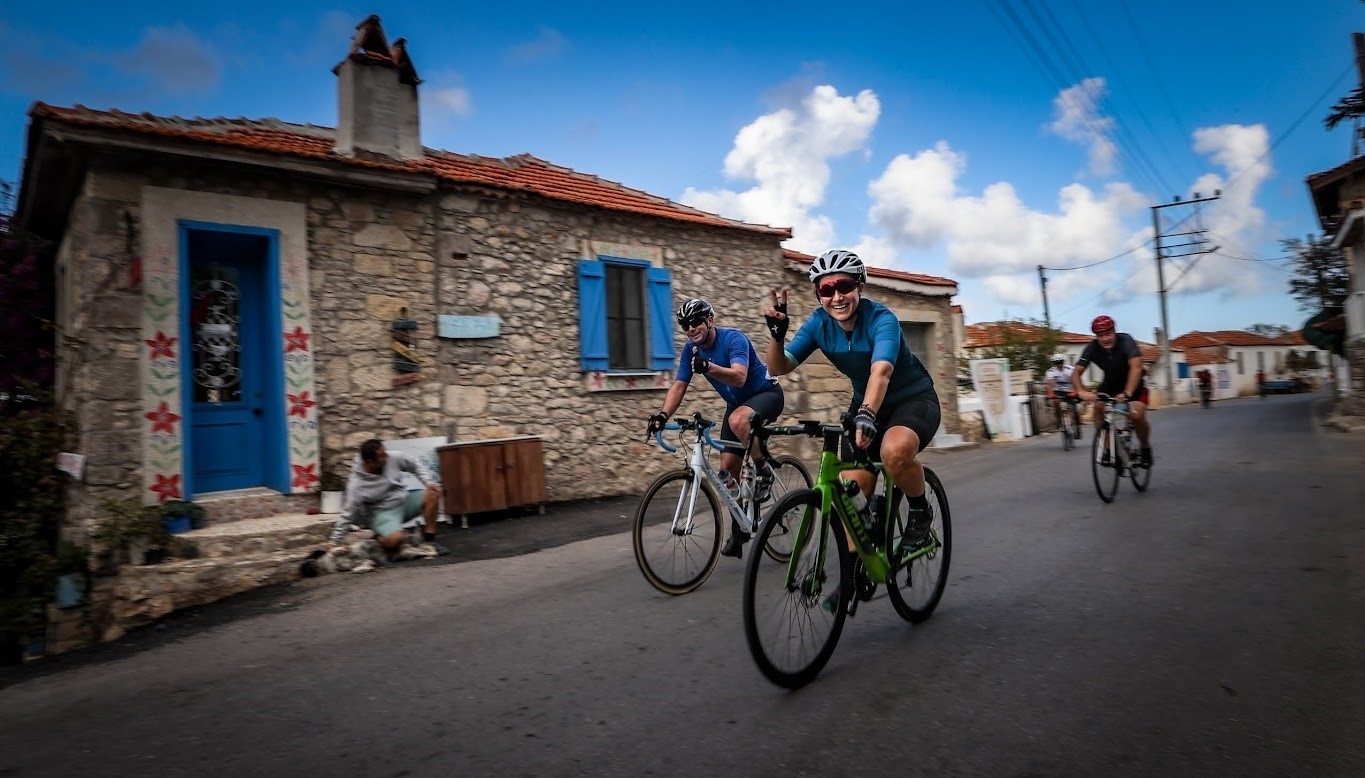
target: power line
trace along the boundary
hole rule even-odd
[[[1110,257],[1090,263],[1078,266],[1070,267],[1044,267],[1045,270],[1064,271],[1086,269],[1107,263],[1121,258],[1151,243],[1153,239],[1150,239]]]

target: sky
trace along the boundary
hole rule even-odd
[[[1152,207],[1222,193],[1212,202],[1159,208],[1160,227],[1166,244],[1205,241],[1168,252],[1212,251],[1162,262],[1171,333],[1277,324],[1298,328],[1309,315],[1287,294],[1288,263],[1279,241],[1319,232],[1304,178],[1349,160],[1351,127],[1326,131],[1321,120],[1357,83],[1351,33],[1365,30],[1365,4],[1357,0],[1302,0],[1296,3],[1148,0],[961,0],[951,3],[812,2],[644,4],[636,2],[394,3],[349,6],[304,0],[282,3],[17,3],[0,4],[0,180],[19,179],[29,110],[34,101],[164,115],[263,118],[336,126],[336,80],[330,69],[345,55],[356,23],[376,12],[390,41],[403,36],[421,79],[422,140],[428,147],[496,157],[523,153],[733,218],[794,229],[787,247],[815,255],[829,248],[854,248],[870,265],[953,278],[967,322],[1044,318],[1038,266],[1046,267],[1050,320],[1071,332],[1085,332],[1094,315],[1111,314],[1122,329],[1150,342],[1161,323]]]

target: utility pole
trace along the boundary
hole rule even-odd
[[[1037,267],[1040,279],[1043,305],[1044,309],[1044,318],[1046,329],[1051,329],[1050,317],[1047,294],[1047,282],[1043,267],[1040,263]]]
[[[1171,203],[1151,207],[1154,233],[1156,266],[1161,318],[1161,329],[1164,335],[1160,344],[1165,370],[1165,386],[1167,402],[1174,402],[1174,373],[1170,347],[1171,333],[1168,321],[1166,297],[1167,290],[1164,279],[1164,259],[1208,253],[1214,249],[1202,249],[1207,241],[1200,236],[1207,230],[1199,229],[1165,236],[1160,228],[1159,209],[1177,206],[1186,206],[1220,199],[1221,190],[1216,190],[1213,197],[1203,198],[1196,192],[1193,200],[1183,201],[1178,197]],[[1164,247],[1170,249],[1186,247],[1201,247],[1201,249],[1168,255],[1163,254],[1162,237],[1188,236],[1193,240]]]

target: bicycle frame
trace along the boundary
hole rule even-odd
[[[1119,468],[1121,474],[1126,470],[1132,467],[1130,453],[1127,446],[1119,444],[1114,438],[1118,435],[1125,432],[1129,435],[1136,435],[1136,431],[1133,427],[1130,412],[1126,403],[1121,407],[1111,398],[1104,398],[1106,405],[1103,425],[1100,431],[1105,437],[1104,449],[1110,454],[1114,467]]]
[[[690,428],[698,434],[691,446],[687,467],[693,472],[695,478],[709,482],[727,510],[745,532],[753,534],[758,520],[756,503],[753,499],[754,478],[752,458],[748,453],[747,445],[741,461],[740,473],[734,474],[741,484],[738,499],[730,493],[730,489],[724,484],[706,456],[706,445],[722,452],[729,441],[717,442],[710,435],[711,424],[704,425],[698,412]],[[691,531],[697,497],[699,490],[693,489],[679,496],[679,504],[675,510],[672,530],[677,534],[685,534]],[[670,453],[675,453],[678,449],[664,442],[661,433],[656,433],[656,440],[659,446]],[[664,430],[684,430],[684,426],[676,422],[670,422],[664,426]],[[764,457],[769,456],[765,442],[760,441]],[[687,504],[685,514],[682,507],[685,500]],[[740,500],[746,501],[741,506]]]
[[[832,513],[838,516],[848,537],[852,537],[855,550],[873,583],[884,584],[890,572],[890,549],[878,548],[879,539],[871,538],[850,496],[846,493],[840,476],[845,470],[873,468],[874,478],[884,478],[887,485],[883,498],[882,514],[888,521],[893,520],[891,502],[895,483],[880,462],[849,462],[841,460],[835,453],[839,446],[839,439],[846,432],[841,426],[819,425],[825,438],[817,477],[810,488],[820,494],[819,526],[815,527],[809,511],[803,514],[795,534],[792,554],[786,571],[785,584],[792,588],[798,575],[800,555],[817,530],[819,539],[817,565],[821,570],[827,561],[825,538],[829,530],[829,518]],[[937,538],[934,542],[914,549],[900,559],[900,567],[938,548]],[[775,428],[790,435],[791,428]],[[811,434],[807,425],[804,432]]]

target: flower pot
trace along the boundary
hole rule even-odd
[[[341,512],[344,492],[340,491],[323,491],[321,494],[321,513],[328,514],[337,514]]]
[[[162,520],[166,530],[170,534],[179,534],[191,530],[191,518],[187,515],[180,515],[182,516],[167,517]]]

